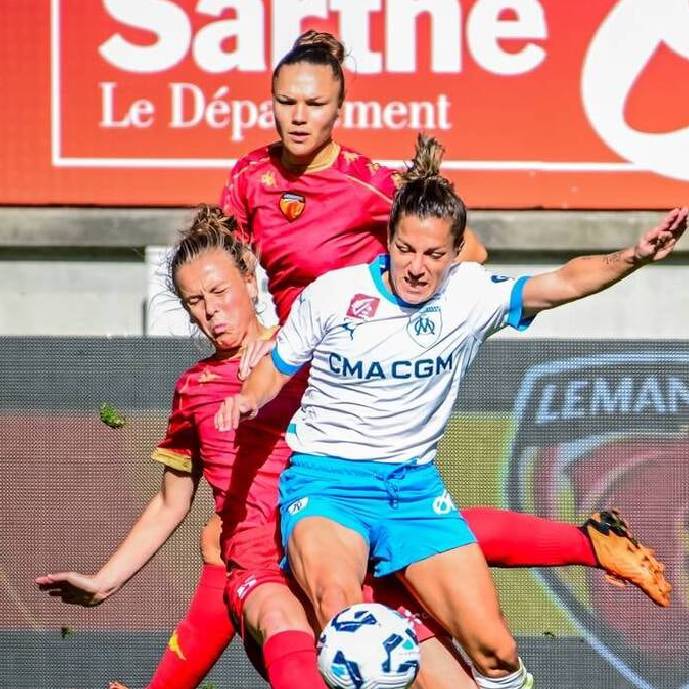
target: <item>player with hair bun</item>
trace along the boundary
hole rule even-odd
[[[223,562],[232,563],[235,557],[235,541],[248,531],[254,536],[261,530],[266,550],[275,553],[277,480],[290,452],[284,441],[284,421],[293,408],[289,393],[267,408],[242,430],[228,436],[215,430],[214,415],[222,398],[239,390],[238,370],[242,348],[247,341],[268,337],[274,332],[261,326],[253,306],[257,295],[254,257],[237,236],[235,219],[224,216],[219,208],[202,207],[172,253],[169,272],[173,288],[190,317],[214,347],[215,353],[191,366],[177,381],[166,435],[151,456],[165,465],[160,489],[113,555],[94,576],[65,571],[36,578],[40,588],[68,603],[89,607],[98,605],[115,593],[151,559],[188,513],[202,473],[212,488],[216,513],[221,517],[222,531],[219,537]],[[291,689],[297,681],[305,689],[326,689],[316,667],[314,635],[303,607],[278,571],[271,581],[266,580],[244,609],[246,624],[262,645],[267,673],[272,689]],[[220,626],[224,638],[233,636],[234,627],[224,607],[223,613],[202,618],[209,624]],[[183,657],[199,654],[208,660],[208,649],[174,641],[170,649]],[[203,582],[207,588],[226,588],[225,568],[216,582],[209,574]],[[253,545],[257,558],[262,544],[260,540]]]
[[[369,261],[385,250],[388,218],[399,179],[398,172],[377,164],[367,156],[338,144],[332,139],[333,128],[345,98],[344,45],[331,34],[308,31],[301,35],[276,67],[270,82],[279,141],[251,152],[237,162],[222,193],[221,207],[239,220],[241,237],[250,244],[266,270],[280,321],[284,321],[294,300],[308,284],[327,270]],[[608,572],[638,585],[659,604],[668,605],[668,588],[661,566],[643,546],[608,529],[597,514],[586,528],[487,507],[475,507],[462,510],[490,566],[520,567],[574,565],[605,567]],[[226,626],[204,624],[205,616],[217,617],[224,614],[224,603],[218,583],[222,577],[217,539],[220,529],[218,516],[211,519],[202,536],[204,567],[188,615],[178,624],[148,689],[194,689],[233,636]],[[484,262],[487,251],[468,228],[458,260]],[[269,346],[250,341],[239,370],[244,377]],[[432,661],[440,680],[453,677],[454,661],[442,653]],[[421,645],[427,657],[433,641]],[[598,539],[594,550],[587,529]],[[191,649],[180,658],[179,649]],[[236,588],[246,592],[239,579]],[[238,606],[243,598],[234,596]],[[425,673],[432,664],[424,663]]]
[[[300,294],[280,332],[270,358],[263,358],[250,374],[238,395],[225,401],[215,422],[220,429],[241,429],[241,420],[254,418],[308,364],[308,386],[285,436],[294,453],[280,479],[281,536],[290,569],[311,602],[321,626],[344,608],[362,601],[361,587],[370,561],[376,577],[396,574],[422,604],[462,646],[470,660],[473,678],[480,689],[530,689],[534,682],[517,655],[516,644],[505,623],[485,559],[471,529],[455,507],[435,465],[437,447],[449,419],[464,374],[485,339],[507,326],[523,331],[538,313],[600,292],[646,264],[668,257],[686,228],[688,208],[673,209],[658,226],[645,233],[633,247],[608,255],[577,257],[555,271],[514,279],[488,273],[478,263],[456,262],[463,243],[467,212],[451,183],[440,175],[441,147],[435,139],[419,135],[414,163],[404,176],[390,214],[388,253],[367,262],[322,274]],[[352,302],[363,294],[372,296],[367,313],[352,312]]]
[[[399,172],[379,165],[364,155],[338,144],[331,135],[346,93],[342,65],[346,50],[332,34],[308,31],[297,39],[291,51],[282,59],[273,72],[271,89],[279,142],[259,148],[238,160],[222,193],[221,206],[239,219],[243,238],[250,243],[265,270],[280,322],[285,322],[291,306],[303,289],[328,270],[370,261],[386,250],[388,220],[400,177]],[[471,507],[462,511],[491,567],[525,567],[578,565],[605,569],[608,574],[639,586],[657,605],[668,606],[670,587],[653,553],[632,539],[624,522],[611,513],[594,514],[582,527],[489,507]],[[467,227],[457,262],[484,262],[487,251]],[[243,377],[269,348],[269,343],[249,344],[241,369]],[[366,309],[366,301],[355,306]],[[607,526],[614,521],[614,531]]]
[[[257,293],[253,255],[237,236],[235,219],[226,217],[219,208],[202,207],[173,251],[169,268],[170,284],[193,321],[214,347],[215,353],[191,366],[177,380],[166,434],[151,456],[165,466],[161,487],[111,558],[93,576],[67,571],[37,577],[38,587],[66,603],[89,607],[99,605],[116,592],[148,562],[188,514],[201,474],[211,486],[218,518],[203,533],[219,524],[220,561],[223,565],[222,578],[217,569],[204,569],[201,581],[204,594],[227,588],[234,622],[225,609],[190,610],[196,623],[217,626],[219,634],[209,633],[210,638],[232,639],[236,628],[242,632],[248,656],[274,689],[327,689],[317,669],[313,628],[301,602],[290,587],[295,586],[278,567],[281,553],[277,523],[278,479],[291,454],[284,438],[286,423],[301,399],[301,384],[294,386],[234,434],[216,430],[213,420],[221,401],[240,390],[238,373],[242,348],[250,341],[271,336],[275,330],[262,327],[253,308]],[[183,682],[201,681],[223,647],[207,643],[206,633],[184,638],[176,631],[167,648],[181,663]],[[443,630],[430,628],[420,621],[423,611],[404,591],[389,600],[387,586],[378,597],[372,585],[365,585],[366,596],[399,607],[413,620],[420,640],[430,639]],[[153,680],[160,686],[175,686],[178,681],[168,664]],[[449,676],[457,689],[473,686],[460,665]],[[421,677],[418,687],[446,686],[425,682]],[[213,552],[213,540],[205,544],[206,554]],[[111,687],[125,687],[120,682],[112,682]],[[435,672],[446,672],[442,664]]]
[[[369,261],[385,250],[388,218],[399,179],[398,172],[377,164],[363,154],[340,145],[332,139],[333,128],[345,98],[344,47],[332,34],[306,31],[276,67],[270,83],[279,141],[251,152],[236,163],[222,194],[221,205],[226,214],[238,218],[240,237],[251,245],[267,272],[279,319],[284,322],[295,299],[307,285],[327,270]],[[221,522],[216,514],[209,522],[202,535],[203,570],[187,616],[177,625],[148,689],[194,689],[233,637],[234,630],[230,625],[207,623],[226,615],[222,592],[225,574],[218,543]],[[578,527],[488,507],[477,507],[462,511],[491,566],[600,565],[588,536]],[[607,570],[634,582],[659,601],[668,602],[660,565],[640,546],[627,547],[631,541],[623,537],[605,552]],[[434,667],[433,687],[454,686],[456,661],[442,648],[424,668],[420,684]],[[487,256],[484,248],[468,228],[458,260],[483,262]],[[241,605],[250,591],[261,589],[243,585],[252,579],[248,569],[244,581],[236,564],[233,569],[235,615],[242,617]],[[244,377],[269,347],[259,341],[249,341],[239,369]],[[431,640],[421,646],[427,657],[437,641]],[[386,604],[396,607],[394,588]],[[299,395],[295,393],[292,412],[298,407]],[[306,384],[305,375],[300,382],[302,392]],[[247,531],[247,547],[252,542]]]

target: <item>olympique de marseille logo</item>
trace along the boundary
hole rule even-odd
[[[689,619],[687,531],[689,484],[689,351],[630,351],[540,364],[527,372],[515,402],[515,433],[508,462],[504,488],[507,505],[513,510],[533,512],[544,517],[581,523],[591,512],[617,506],[633,527],[634,536],[653,547],[665,565],[674,590],[670,609],[657,609],[632,585],[623,590],[609,586],[600,570],[539,569],[537,575],[542,585],[552,594],[588,643],[634,686],[644,689],[689,689],[686,643],[689,638]]]
[[[430,347],[440,339],[442,332],[442,316],[439,306],[431,305],[423,308],[417,313],[410,317],[406,330],[409,336],[420,346],[424,348]]]

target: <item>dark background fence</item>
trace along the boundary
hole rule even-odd
[[[503,606],[539,687],[569,689],[680,689],[689,683],[688,539],[689,479],[689,342],[523,341],[505,339],[487,343],[464,384],[442,447],[441,464],[451,490],[461,505],[491,504],[579,523],[592,511],[615,505],[622,508],[640,539],[654,545],[667,566],[674,589],[671,609],[657,610],[638,590],[609,587],[600,571],[572,567],[547,570],[494,570]],[[182,616],[199,574],[198,534],[212,507],[207,489],[203,486],[187,521],[150,564],[115,597],[98,608],[86,610],[63,605],[38,592],[31,581],[38,574],[67,568],[93,573],[108,556],[158,487],[161,468],[147,457],[164,432],[174,380],[184,368],[205,353],[197,342],[160,339],[0,338],[0,433],[3,525],[0,558],[0,686],[9,689],[98,689],[117,677],[136,688],[146,685],[175,622]],[[240,646],[232,646],[206,680],[217,687],[251,689],[265,686],[245,660]],[[100,423],[98,409],[103,400],[112,403],[128,421],[117,431]]]

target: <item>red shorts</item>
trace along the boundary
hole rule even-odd
[[[244,639],[243,613],[244,603],[252,591],[262,584],[275,583],[286,585],[305,605],[309,604],[298,584],[281,570],[278,564],[281,555],[276,524],[270,524],[246,530],[233,536],[228,545],[229,558],[226,596],[230,611]],[[380,603],[398,611],[413,623],[419,642],[436,637],[447,637],[447,633],[422,607],[395,576],[376,578],[368,575],[363,586],[364,601]]]

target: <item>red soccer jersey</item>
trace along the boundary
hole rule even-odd
[[[278,477],[287,464],[291,452],[284,440],[284,431],[300,400],[302,389],[300,380],[288,385],[276,399],[262,408],[255,419],[242,422],[237,432],[220,432],[215,429],[214,416],[224,398],[239,393],[242,383],[236,378],[240,360],[211,357],[198,362],[181,375],[176,384],[166,436],[152,454],[153,458],[172,468],[187,472],[201,471],[212,488],[216,510],[223,520],[221,547],[225,557],[229,537],[236,532],[262,524],[275,522],[277,514]]]
[[[269,285],[280,321],[284,322],[295,299],[303,289],[317,277],[330,270],[371,261],[385,250],[388,218],[396,186],[396,173],[349,149],[335,145],[331,159],[319,166],[298,174],[291,172],[280,163],[281,143],[276,143],[256,150],[240,159],[234,167],[222,194],[221,205],[226,214],[235,214],[243,228],[245,241],[249,241],[268,275]]]

